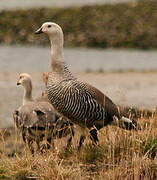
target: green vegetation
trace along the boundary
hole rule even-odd
[[[143,146],[143,149],[146,154],[150,157],[153,158],[157,156],[157,138],[150,138],[150,140],[149,138]]]
[[[65,35],[65,42],[66,46],[72,46],[95,47],[103,48],[112,47],[141,48],[145,49],[152,48],[157,48],[157,5],[156,0],[147,0],[145,1],[140,1],[136,3],[127,3],[111,5],[92,6],[88,6],[73,8],[47,8],[24,10],[8,11],[4,11],[0,12],[0,43],[12,44],[17,43],[34,44],[36,43],[44,45],[48,43],[48,41],[44,36],[38,41],[36,36],[33,33],[43,22],[48,21],[53,21],[61,25],[64,31]]]

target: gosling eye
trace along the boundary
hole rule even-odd
[[[52,27],[50,26],[52,25],[48,25],[48,28]]]

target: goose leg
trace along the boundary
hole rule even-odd
[[[44,153],[49,149],[52,147],[54,147],[54,141],[52,141],[52,138],[48,137],[50,138],[46,138],[46,141],[48,142],[46,142],[42,144],[41,144],[40,148],[40,152],[43,153]]]
[[[24,129],[22,131],[22,138],[25,144],[28,144],[29,149],[32,155],[33,153],[34,155],[33,141],[33,139],[27,136],[29,135],[25,134],[28,133],[26,131],[28,130]]]
[[[74,138],[75,133],[73,128],[70,128],[70,136],[69,136],[67,141],[67,145],[66,149],[69,149],[70,145],[71,147],[73,136]]]
[[[49,149],[53,147],[54,149],[54,142],[52,138],[53,137],[50,137],[46,140],[48,141],[47,145],[47,149]]]
[[[27,139],[29,149],[31,153],[31,154],[35,154],[34,153],[33,140],[31,139]]]
[[[37,147],[37,151],[40,151],[40,140],[38,140],[40,139],[36,140]]]
[[[86,138],[86,136],[85,135],[81,135],[80,137],[79,144],[77,149],[78,149],[79,152],[81,148],[83,143],[84,143],[84,142]]]
[[[27,142],[26,138],[27,140],[26,135],[26,133],[23,129],[22,131],[22,138],[25,144],[26,142],[27,144],[26,140]]]
[[[74,135],[70,135],[67,140],[67,144],[66,149],[67,150],[71,147],[73,136]]]
[[[98,144],[99,140],[97,134],[97,129],[93,128],[95,129],[90,130],[90,138],[92,142],[92,143],[94,146]]]

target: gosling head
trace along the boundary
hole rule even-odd
[[[21,73],[19,76],[17,83],[17,85],[21,85],[26,88],[31,86],[31,76],[29,74],[25,73]]]
[[[58,34],[63,34],[62,29],[58,24],[51,22],[46,22],[44,23],[43,23],[41,27],[36,31],[35,30],[35,34],[39,34],[44,33],[50,36],[54,36]]]

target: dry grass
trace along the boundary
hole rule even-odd
[[[42,180],[51,180],[56,179],[60,180],[65,179],[82,180],[87,179],[91,180],[95,179],[102,180],[153,180],[157,179],[157,117],[153,117],[140,119],[139,122],[141,124],[142,130],[137,132],[133,131],[126,131],[114,126],[108,126],[101,130],[99,134],[100,142],[99,146],[95,147],[91,147],[89,140],[86,141],[85,145],[79,153],[73,148],[66,152],[63,147],[59,147],[54,151],[50,151],[44,154],[37,154],[33,156],[30,154],[26,147],[24,147],[19,136],[11,129],[11,137],[8,132],[1,131],[0,142],[0,179],[7,180],[27,180],[31,179]]]

